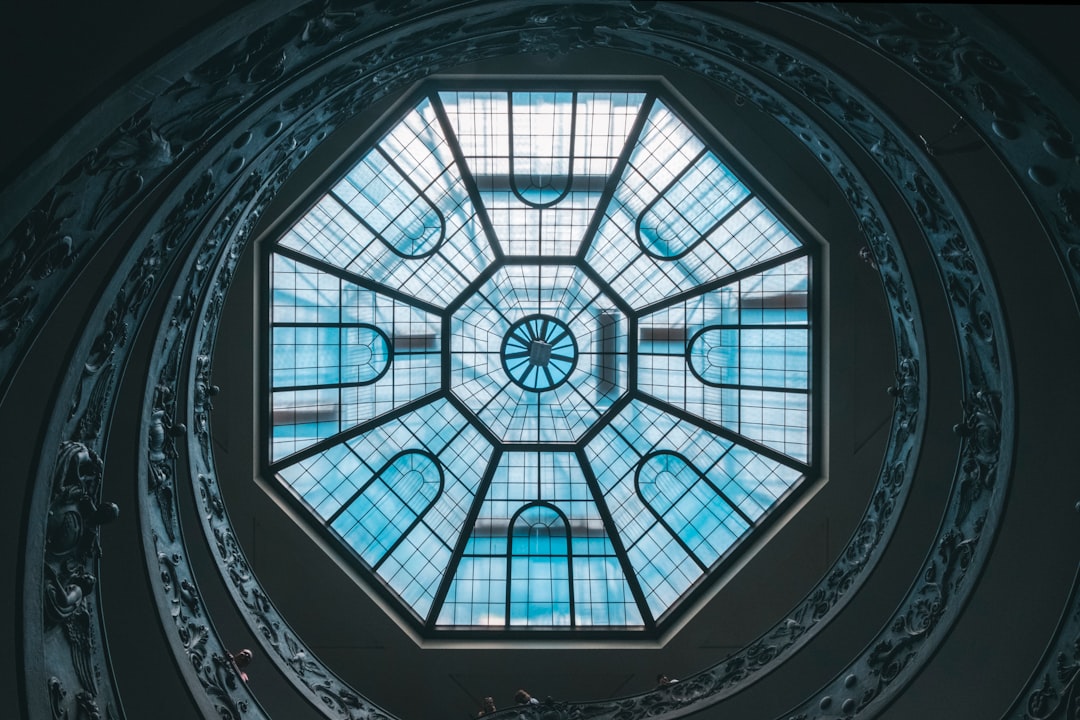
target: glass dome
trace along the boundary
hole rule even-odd
[[[461,86],[426,84],[378,137],[270,248],[268,465],[285,494],[427,633],[524,629],[656,631],[701,589],[812,471],[811,277],[813,252],[732,169],[710,132],[694,125],[662,88],[644,82],[631,89],[505,85]]]

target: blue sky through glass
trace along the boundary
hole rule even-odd
[[[276,242],[269,259],[269,467],[288,491],[427,630],[544,628],[654,630],[727,559],[811,470],[811,253],[667,100],[653,92],[571,90],[438,90],[421,95]]]

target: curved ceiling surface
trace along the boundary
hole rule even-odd
[[[557,703],[553,713],[629,718],[753,710],[772,717],[877,717],[917,696],[937,709],[939,671],[976,628],[1024,647],[1011,686],[989,681],[971,704],[1000,710],[1002,693],[1022,693],[1007,717],[1060,716],[1075,696],[1077,597],[1065,599],[1061,556],[1028,539],[1066,536],[1052,511],[1017,533],[1013,507],[1072,508],[1074,489],[1030,459],[1054,456],[1047,468],[1072,467],[1038,432],[1045,412],[1065,425],[1075,382],[1050,351],[1032,361],[1047,317],[1074,327],[1077,280],[1073,126],[1077,103],[1024,52],[971,8],[731,5],[686,3],[431,3],[263,6],[198,40],[73,131],[4,202],[3,390],[22,398],[26,359],[43,356],[39,336],[72,280],[116,260],[77,315],[80,323],[57,356],[56,406],[19,408],[44,417],[28,445],[28,471],[20,643],[27,658],[23,699],[32,717],[87,714],[94,705],[120,717],[117,677],[105,647],[104,594],[96,584],[98,525],[113,515],[102,497],[125,479],[109,429],[132,417],[139,448],[136,542],[178,676],[203,716],[263,717],[275,697],[262,678],[285,679],[303,703],[347,717],[383,716],[297,639],[255,579],[223,507],[214,452],[231,428],[209,434],[211,369],[222,302],[259,215],[309,152],[361,108],[459,63],[518,55],[536,59],[594,47],[648,56],[688,70],[782,125],[834,181],[862,232],[864,256],[880,276],[897,344],[885,456],[856,532],[806,584],[811,593],[760,625],[762,634],[701,660],[676,688],[585,704]],[[571,238],[600,230],[572,214],[546,248],[540,232],[510,240],[515,215],[555,217],[575,193],[596,194],[591,180],[573,181],[563,153],[526,181],[468,170],[477,160],[460,141],[441,169],[458,168],[459,197],[477,210],[479,264],[458,280],[453,237],[469,220],[407,181],[391,151],[370,156],[369,176],[352,185],[373,191],[362,214],[369,244],[392,273],[411,265],[432,271],[382,284],[381,273],[280,245],[274,253],[289,292],[315,290],[313,303],[281,303],[315,318],[274,322],[285,356],[265,377],[283,394],[334,391],[333,400],[280,405],[280,443],[263,458],[293,472],[320,454],[342,453],[382,431],[410,435],[425,423],[475,438],[474,496],[469,510],[482,515],[481,492],[518,475],[537,485],[498,513],[499,558],[552,569],[575,560],[573,541],[606,524],[596,460],[602,438],[617,436],[634,455],[634,497],[668,507],[718,484],[682,449],[621,439],[652,416],[687,436],[698,431],[791,469],[820,462],[788,435],[744,423],[745,404],[716,419],[666,379],[678,369],[686,386],[743,385],[745,365],[731,383],[730,328],[691,327],[692,300],[733,284],[732,274],[686,290],[676,313],[633,275],[652,265],[675,267],[707,245],[667,238],[649,218],[694,228],[672,201],[642,202],[622,231],[634,257],[609,273]],[[334,511],[340,520],[365,493],[400,490],[394,544],[425,523],[455,477],[445,447],[419,445],[384,453]],[[222,633],[211,624],[180,529],[200,524],[224,586],[277,673],[239,683]],[[1047,617],[1015,617],[991,592],[1003,574],[1054,581],[1054,601],[1031,597]],[[828,652],[832,621],[852,608],[865,631],[835,655]],[[408,361],[419,365],[408,393],[363,399]],[[557,475],[573,495],[587,491],[600,521],[545,492]],[[1026,305],[1022,266],[1040,258],[1040,299]],[[356,554],[389,567],[394,549],[365,539]],[[927,513],[900,512],[908,498],[931,489],[940,502]],[[926,338],[936,332],[953,336],[934,347],[934,398],[929,398]],[[683,350],[645,354],[643,330],[654,319],[650,343],[675,345],[681,321]],[[177,496],[187,480],[201,512],[182,521]],[[996,548],[1052,563],[1053,573],[1008,562]],[[869,605],[889,577],[902,584],[877,616]],[[1018,373],[1029,387],[1047,388],[1040,403],[1017,404]],[[549,582],[541,626],[565,616]],[[422,567],[401,590],[422,597],[431,570]],[[158,332],[144,374],[134,340]],[[373,312],[342,322],[350,292]],[[120,383],[144,386],[141,403],[120,403]],[[892,538],[910,538],[920,518],[937,520],[910,548]],[[540,279],[580,304],[545,302]],[[915,294],[944,306],[923,324]],[[462,603],[464,623],[490,617],[470,599]],[[486,591],[509,619],[510,590]],[[430,614],[453,579],[445,572],[427,606]],[[573,423],[549,424],[539,407],[574,417]],[[444,557],[464,559],[467,542],[459,538]],[[408,318],[405,333],[373,311]],[[454,131],[449,113],[436,123],[446,138]],[[887,572],[906,551],[905,577]],[[588,618],[617,616],[610,602]],[[1044,483],[1009,482],[1028,471]],[[913,281],[905,264],[909,252],[918,259]],[[522,302],[511,318],[500,302]],[[1065,601],[1061,629],[1049,626]],[[114,620],[109,640],[124,641]],[[656,382],[640,372],[652,361]]]

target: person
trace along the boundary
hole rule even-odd
[[[659,673],[656,677],[657,684],[657,688],[666,687],[670,685],[678,682],[678,680],[669,677],[663,673]]]
[[[519,705],[532,705],[539,704],[539,701],[523,689],[519,689],[514,696],[515,702]]]
[[[232,663],[239,677],[243,682],[247,683],[249,678],[243,668],[247,667],[253,659],[253,652],[249,649],[245,648],[234,654],[230,652],[226,653],[229,659]]]
[[[496,712],[497,709],[492,696],[485,696],[482,701],[482,708],[478,713],[477,717],[482,717]]]

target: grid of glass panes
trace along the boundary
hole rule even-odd
[[[509,265],[500,269],[457,309],[450,323],[451,347],[451,389],[497,436],[508,442],[573,442],[595,422],[617,394],[625,388],[626,322],[594,283],[572,265],[532,265]],[[512,381],[502,363],[502,350],[508,333],[516,322],[539,313],[564,324],[573,336],[577,347],[573,368],[564,384],[544,392],[533,392]]]
[[[808,460],[810,345],[807,258],[801,257],[709,292],[687,298],[646,315],[639,320],[638,359],[638,388],[644,393],[804,462]]]
[[[802,245],[667,106],[656,100],[636,141],[611,202],[604,210],[604,216],[588,250],[587,259],[621,297],[638,310],[785,253],[799,250]]]
[[[800,470],[772,460],[687,421],[678,419],[659,408],[636,400],[618,415],[586,446],[586,457],[627,550],[631,565],[655,616],[667,611],[753,523],[803,476]],[[665,497],[642,487],[657,482],[656,475],[668,466],[679,468],[678,492],[668,491]],[[679,462],[656,463],[658,453],[677,456]],[[688,499],[682,500],[682,493],[691,493]]]
[[[470,90],[439,92],[419,99],[280,240],[271,262],[271,470],[428,628],[648,628],[667,616],[689,590],[722,561],[810,468],[810,261],[806,249],[671,108],[652,94],[635,92]],[[509,377],[503,349],[509,332],[531,314],[552,318],[572,333],[576,351],[564,383],[528,386]]]
[[[272,256],[271,293],[271,392],[272,414],[271,457],[274,461],[439,389],[440,377],[440,322],[437,316],[356,285],[338,274],[320,270],[294,259],[278,254]]]
[[[498,239],[508,256],[573,256],[584,239],[585,232],[644,98],[642,93],[465,91],[441,92],[439,96]]]
[[[507,452],[500,459],[442,609],[438,624],[448,626],[640,626],[642,621],[627,580],[575,454],[567,453],[531,453]]]
[[[423,100],[398,123],[280,240],[279,244],[404,293],[423,303],[443,306],[490,264],[494,255],[467,186],[430,100]]]
[[[280,468],[277,475],[307,507],[329,527],[422,617],[427,615],[463,530],[492,449],[478,432],[446,400],[437,400],[401,417],[378,425],[362,434]],[[438,492],[426,496],[423,491],[432,489],[436,474],[442,474]]]

